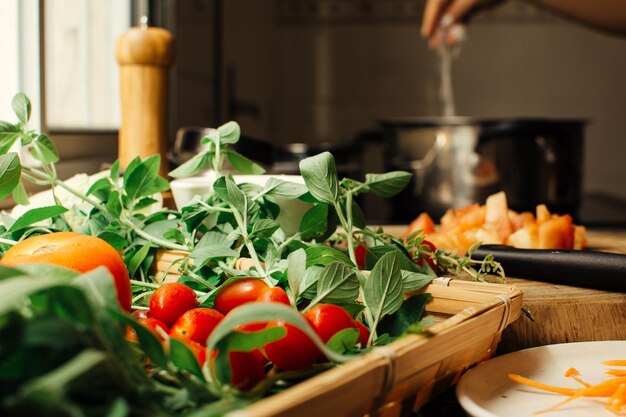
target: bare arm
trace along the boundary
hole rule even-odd
[[[531,3],[540,6],[587,25],[606,31],[618,34],[626,35],[626,0],[527,0]],[[422,34],[431,40],[435,40],[438,27],[443,26],[448,27],[455,23],[466,21],[476,12],[502,2],[498,0],[427,0],[422,25]]]

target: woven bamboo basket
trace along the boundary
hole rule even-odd
[[[282,416],[312,417],[325,416],[378,416],[389,417],[402,416],[416,410],[445,389],[455,384],[465,370],[489,358],[494,354],[502,332],[508,325],[520,317],[522,304],[522,292],[515,287],[499,284],[482,283],[445,278],[438,278],[420,291],[432,294],[432,300],[426,305],[426,316],[434,318],[434,323],[425,334],[406,336],[386,346],[378,347],[367,353],[243,409],[229,413],[229,417],[259,417]],[[157,277],[169,281],[178,279],[177,269],[171,263],[182,255],[170,252],[157,254],[154,269]]]

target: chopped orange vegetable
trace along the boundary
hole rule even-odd
[[[562,401],[546,409],[537,411],[533,414],[540,414],[555,410],[565,404],[582,397],[605,397],[609,399],[605,407],[608,410],[617,413],[623,412],[626,407],[626,377],[616,377],[608,379],[596,385],[590,385],[578,378],[579,372],[576,368],[570,368],[565,372],[565,376],[572,378],[584,385],[584,388],[575,389],[555,386],[546,384],[526,378],[516,374],[508,374],[509,378],[518,383],[542,390],[559,394],[567,395],[568,397]],[[626,361],[608,361],[613,365],[618,362],[626,365]]]
[[[604,365],[611,366],[626,366],[626,360],[611,360],[607,361],[601,363]]]

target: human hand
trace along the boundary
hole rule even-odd
[[[437,48],[442,41],[450,45],[454,45],[463,39],[465,35],[464,23],[477,11],[494,6],[503,0],[427,0],[423,18],[421,31],[423,36],[428,39],[431,47]]]

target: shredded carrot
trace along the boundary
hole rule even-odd
[[[611,370],[606,372],[617,376],[603,381],[595,385],[591,385],[578,378],[580,372],[574,368],[569,368],[563,376],[571,378],[584,385],[583,388],[574,389],[545,384],[516,374],[507,374],[510,379],[521,384],[546,391],[569,396],[567,398],[548,408],[536,411],[534,414],[540,414],[552,411],[576,399],[583,397],[604,397],[608,398],[605,408],[610,411],[617,413],[621,412],[626,406],[626,376],[621,375],[621,371],[617,370]],[[626,361],[609,361],[611,366],[623,366],[616,363],[617,362],[626,364]],[[619,372],[615,375],[613,371]]]
[[[604,365],[611,366],[626,366],[626,360],[611,360],[607,361],[601,363]]]
[[[606,373],[606,374],[619,377],[626,377],[626,370],[623,370],[611,369],[604,372]]]
[[[580,373],[577,369],[572,367],[573,368],[569,368],[565,373],[564,376],[573,379],[578,382],[582,385],[586,387],[588,387],[592,384],[587,383],[578,377]]]

